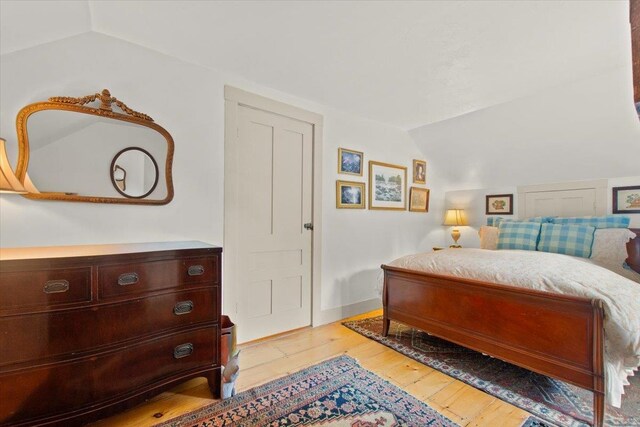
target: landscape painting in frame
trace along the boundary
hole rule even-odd
[[[363,174],[363,164],[364,156],[362,152],[347,149],[339,148],[338,151],[338,173],[343,174],[348,174],[362,176]]]
[[[418,187],[411,187],[410,191],[410,195],[409,210],[413,212],[428,212],[429,204],[429,189],[422,188]]]
[[[486,195],[486,215],[513,215],[513,194],[503,194],[501,195]]]
[[[365,183],[345,181],[338,180],[336,183],[336,208],[345,209],[365,209]]]
[[[420,184],[426,184],[426,161],[418,160],[413,159],[413,183]]]
[[[374,161],[369,161],[369,209],[394,210],[406,210],[406,191],[407,171],[406,167],[400,166]]]
[[[636,186],[620,187],[615,187],[612,189],[613,193],[613,213],[616,214],[640,213],[640,185]]]

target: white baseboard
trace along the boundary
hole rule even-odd
[[[314,327],[329,323],[335,322],[345,318],[357,315],[381,308],[382,306],[382,302],[380,298],[376,298],[364,301],[345,306],[324,310],[321,311],[318,322],[313,324]]]

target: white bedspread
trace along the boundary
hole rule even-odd
[[[508,250],[497,251],[478,249],[447,249],[439,251],[406,256],[393,261],[388,265],[414,270],[491,282],[550,292],[600,299],[604,302],[605,318],[605,372],[607,403],[620,408],[621,396],[624,392],[623,386],[629,384],[627,377],[633,375],[640,364],[640,285],[607,269],[580,258],[543,252]]]

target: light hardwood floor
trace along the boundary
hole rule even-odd
[[[415,361],[399,353],[348,329],[338,322],[315,328],[308,328],[266,340],[241,346],[240,364],[241,370],[236,389],[240,392],[277,378],[281,377],[340,354],[346,354],[356,359],[363,366],[415,396],[460,425],[473,427],[484,426],[520,426],[530,414],[522,410]],[[91,426],[97,427],[118,426],[151,426],[212,403],[211,395],[203,378],[197,378],[159,395],[153,399],[128,411],[100,421]],[[351,318],[353,319],[381,315],[380,310]]]

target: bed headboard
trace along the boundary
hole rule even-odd
[[[627,250],[628,254],[627,263],[634,271],[640,273],[640,228],[633,228],[629,229],[635,233],[636,233],[636,237],[627,243]]]

